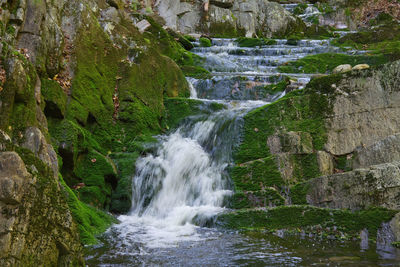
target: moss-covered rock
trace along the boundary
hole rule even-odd
[[[353,212],[345,210],[325,209],[307,206],[283,206],[264,210],[260,209],[248,209],[231,212],[220,215],[217,219],[217,224],[229,228],[234,229],[251,230],[258,229],[272,231],[283,229],[295,231],[301,230],[307,232],[314,233],[325,237],[329,235],[349,239],[353,237],[359,237],[361,230],[366,229],[369,231],[371,239],[376,239],[378,230],[383,222],[388,222],[396,215],[397,211],[389,210],[381,208],[373,208],[361,211]]]
[[[68,205],[74,219],[78,225],[78,229],[82,243],[87,245],[91,245],[99,243],[96,236],[104,232],[112,223],[116,223],[119,222],[115,218],[108,214],[103,211],[86,204],[80,201],[71,189],[67,186],[60,175],[60,181],[66,191],[67,195],[67,199]]]
[[[277,41],[272,39],[260,38],[251,38],[241,37],[235,40],[239,47],[252,47],[269,45],[273,45],[277,44]]]
[[[389,62],[393,60],[390,56],[381,54],[379,55],[351,55],[332,53],[323,53],[325,54],[310,55],[296,61],[290,62],[284,65],[278,67],[279,71],[286,73],[330,73],[336,67],[343,64],[349,64],[354,66],[360,64],[367,64],[371,66],[376,66],[384,64]]]
[[[204,47],[211,47],[212,43],[211,45],[211,40],[207,38],[203,37],[202,36],[199,40],[201,46]]]

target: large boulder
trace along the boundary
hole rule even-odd
[[[249,1],[241,0],[237,1],[227,0],[210,1],[207,6],[203,1],[182,2],[178,0],[169,0],[165,1],[158,1],[155,9],[158,13],[165,21],[167,26],[173,29],[186,33],[200,33],[226,37],[243,36],[251,37],[255,36],[276,37],[280,37],[305,30],[305,25],[301,19],[295,17],[278,3],[261,0]]]

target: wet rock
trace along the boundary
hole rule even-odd
[[[333,69],[333,71],[332,71],[334,74],[347,72],[352,70],[352,66],[348,64],[342,64],[344,65],[340,65]]]

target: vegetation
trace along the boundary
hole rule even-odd
[[[265,210],[257,209],[247,209],[226,213],[219,216],[216,224],[233,229],[251,230],[260,229],[271,231],[282,229],[309,232],[324,236],[333,235],[340,239],[349,239],[353,237],[359,237],[360,231],[367,228],[372,239],[376,238],[377,231],[383,222],[387,222],[391,220],[397,212],[381,208],[371,208],[366,210],[353,212],[346,210],[327,209],[308,206],[282,206]]]
[[[260,38],[251,38],[241,37],[235,40],[239,47],[253,47],[260,46],[273,45],[277,44],[277,41],[272,39]]]
[[[296,61],[289,62],[285,65],[278,67],[279,71],[286,73],[329,73],[336,67],[343,64],[349,64],[353,66],[360,64],[367,64],[371,66],[376,66],[381,65],[388,62],[392,60],[391,56],[382,54],[378,55],[352,55],[332,53],[323,53],[325,54],[310,55]]]

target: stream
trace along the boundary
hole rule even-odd
[[[358,241],[344,242],[333,240],[316,240],[306,236],[277,235],[258,232],[241,233],[212,227],[212,217],[225,210],[226,200],[234,192],[227,170],[232,163],[232,152],[240,141],[240,131],[244,115],[252,109],[265,105],[283,96],[282,92],[271,96],[262,89],[266,86],[284,79],[285,75],[278,72],[277,67],[285,63],[308,55],[329,52],[339,52],[337,48],[330,46],[327,40],[302,40],[295,46],[285,44],[288,40],[277,40],[277,44],[262,47],[248,48],[237,47],[233,39],[212,39],[213,46],[208,48],[196,46],[192,52],[205,58],[204,66],[213,74],[211,78],[202,80],[187,78],[193,86],[192,97],[202,100],[206,110],[213,101],[226,107],[205,117],[197,115],[186,118],[178,129],[166,135],[158,137],[159,143],[155,152],[139,159],[136,164],[136,173],[133,179],[133,198],[131,211],[127,214],[118,217],[121,223],[113,226],[100,238],[101,244],[87,249],[87,265],[92,266],[399,266],[400,257],[396,249],[372,244],[365,246]],[[307,74],[290,74],[295,89],[304,87],[309,81],[311,76]]]

